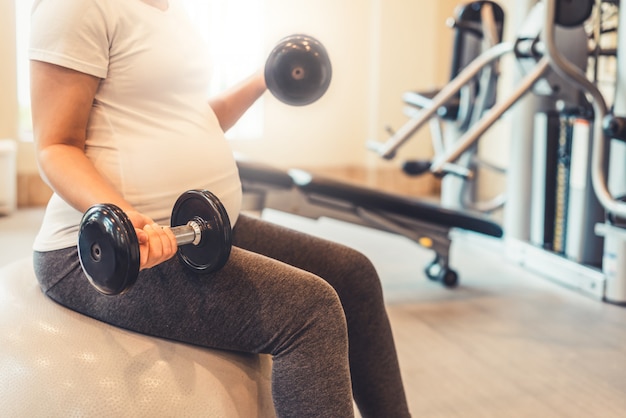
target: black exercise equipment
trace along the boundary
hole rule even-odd
[[[626,141],[626,118],[610,114],[603,119],[602,123],[604,133],[608,138],[621,140],[622,141]]]
[[[589,18],[592,12],[595,0],[560,0],[556,2],[555,21],[558,24],[567,27],[572,27],[579,26]]]
[[[93,206],[85,212],[81,221],[78,242],[80,263],[90,283],[100,292],[106,295],[117,295],[128,291],[137,281],[140,265],[139,243],[134,227],[128,217],[118,206],[111,204],[99,204]],[[207,190],[190,190],[180,196],[172,209],[171,222],[171,229],[176,238],[180,260],[193,271],[209,273],[219,270],[227,261],[231,251],[232,235],[231,227],[227,212],[217,197]]]
[[[324,95],[330,84],[332,73],[332,69],[328,53],[322,44],[316,39],[310,36],[299,34],[295,34],[282,39],[271,52],[266,62],[264,75],[268,90],[278,99],[287,104],[295,106],[303,106],[314,102]]]
[[[503,35],[505,17],[503,9],[495,2],[486,0],[479,0],[460,5],[455,12],[455,17],[450,19],[447,23],[454,31],[454,41],[450,80],[454,79],[465,68],[482,52],[484,38],[493,35],[501,40]],[[472,82],[471,97],[462,102],[460,92],[436,110],[440,118],[453,121],[460,117],[466,118],[472,113],[462,107],[473,106],[479,91],[479,75]],[[434,98],[439,90],[408,92],[403,95],[405,103],[420,109],[430,107]],[[496,27],[496,34],[491,34],[486,33],[483,21],[483,13],[488,6],[491,11]],[[490,108],[495,102],[495,92],[487,98],[484,108]],[[460,120],[458,124],[467,125],[469,121]]]
[[[290,170],[286,171],[260,163],[238,159],[237,163],[243,187],[244,195],[250,203],[245,209],[258,210],[268,208],[315,219],[326,217],[369,227],[405,236],[423,247],[434,251],[436,257],[423,269],[429,279],[439,281],[447,287],[455,287],[458,282],[458,274],[449,266],[450,234],[451,229],[459,229],[471,231],[498,238],[503,236],[502,228],[484,216],[466,211],[453,210],[430,204],[419,199],[402,196],[337,181],[302,170]]]
[[[456,16],[447,23],[454,29],[454,36],[453,53],[450,79],[454,78],[476,58],[481,52],[481,43],[485,37],[494,35],[499,39],[503,38],[505,16],[504,11],[499,4],[493,1],[483,0],[469,2],[459,6],[455,12]],[[485,29],[483,21],[483,13],[487,5],[490,7],[496,26],[496,34],[491,34],[485,33]]]

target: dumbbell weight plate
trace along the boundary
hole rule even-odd
[[[90,283],[102,293],[109,295],[116,295],[124,292],[135,284],[140,264],[140,258],[138,242],[134,227],[123,211],[118,207],[112,204],[100,204],[92,207],[84,214],[79,233],[78,246],[80,262]]]
[[[327,90],[330,84],[332,73],[332,69],[329,57],[325,48],[317,39],[306,35],[298,34],[285,37],[277,44],[269,55],[265,65],[265,80],[269,91],[282,102],[295,106],[302,106],[307,105],[319,99]]]
[[[207,190],[190,190],[180,196],[172,209],[171,222],[171,227],[186,225],[190,220],[205,224],[200,226],[202,230],[200,242],[196,245],[190,244],[179,246],[178,255],[185,265],[195,271],[205,272],[209,273],[218,270],[223,267],[229,257],[232,244],[232,234],[231,227],[227,212],[217,197]]]

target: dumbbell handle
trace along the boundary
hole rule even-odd
[[[197,245],[201,242],[201,236],[202,228],[198,222],[191,220],[185,225],[178,226],[170,228],[176,239],[178,246],[190,244]]]

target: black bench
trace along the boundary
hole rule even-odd
[[[238,164],[245,196],[256,196],[254,208],[244,206],[244,209],[260,210],[264,208],[270,208],[311,218],[329,217],[402,235],[435,252],[435,258],[424,270],[431,280],[438,280],[448,287],[455,286],[458,281],[458,274],[449,267],[450,230],[454,228],[471,231],[497,238],[502,237],[503,232],[500,226],[482,216],[445,208],[416,198],[407,197],[342,182],[296,169],[285,171],[266,165],[239,159]]]
[[[455,210],[449,209],[414,198],[402,196],[341,182],[331,179],[318,176],[313,176],[309,173],[301,170],[290,170],[289,173],[298,187],[307,195],[320,195],[351,202],[354,206],[366,208],[418,219],[430,223],[468,230],[495,237],[502,237],[502,228],[490,221]]]

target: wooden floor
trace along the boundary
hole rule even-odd
[[[451,291],[426,279],[422,269],[433,255],[404,238],[330,220],[311,221],[274,212],[264,214],[268,219],[353,245],[370,256],[380,273],[396,342],[410,407],[414,417],[498,417],[596,417],[601,418],[626,417],[626,308],[607,305],[530,273],[506,259],[500,242],[468,234],[459,234],[452,245],[451,264],[460,274],[461,286]],[[42,214],[40,209],[20,211],[8,217],[0,217],[0,265],[30,254],[30,246]]]
[[[461,288],[454,290],[430,289],[421,296],[389,307],[412,412],[415,416],[438,417],[626,417],[626,308],[607,305],[524,272],[497,256],[466,243],[459,245],[455,264],[464,277]]]

